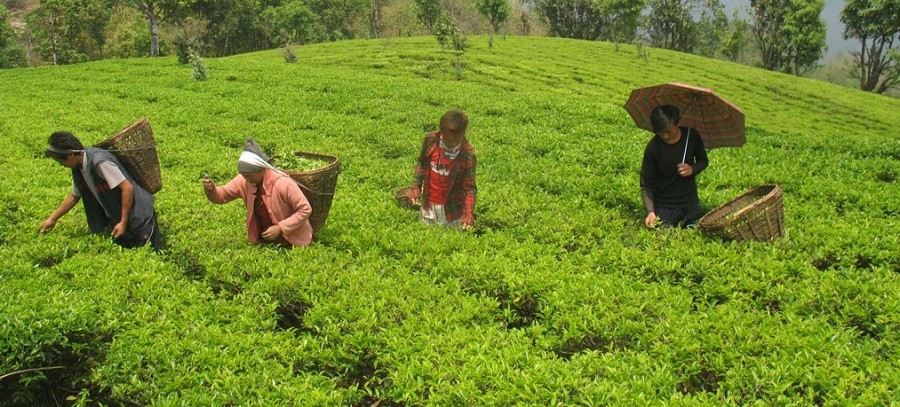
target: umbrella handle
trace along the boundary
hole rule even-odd
[[[685,146],[682,161],[682,163],[686,163],[686,156],[688,145],[689,140],[691,133],[691,129],[689,126],[688,129],[687,135],[685,138]]]

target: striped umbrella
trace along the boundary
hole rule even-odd
[[[729,147],[739,147],[745,143],[745,115],[736,105],[722,98],[709,89],[678,83],[667,83],[633,90],[624,107],[636,123],[638,127],[653,132],[649,117],[651,111],[658,106],[669,104],[677,106],[681,114],[679,125],[696,129],[699,133],[706,148]]]

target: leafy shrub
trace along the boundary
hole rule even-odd
[[[289,45],[285,45],[283,53],[285,62],[288,63],[293,63],[297,62],[297,56],[294,52],[292,47]]]
[[[207,80],[207,67],[205,61],[200,57],[198,53],[191,48],[189,51],[189,59],[191,64],[192,72],[192,76],[195,81],[203,81]]]

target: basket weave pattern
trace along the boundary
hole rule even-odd
[[[315,233],[324,226],[331,207],[336,187],[337,180],[340,169],[340,161],[336,156],[300,151],[294,152],[298,157],[325,161],[327,163],[324,167],[307,171],[285,171],[290,177],[299,183],[302,191],[312,207],[312,214],[309,220]]]
[[[94,145],[95,147],[107,150],[114,154],[141,186],[150,193],[154,194],[162,188],[161,172],[156,147],[151,126],[145,117],[136,122],[107,139]]]
[[[700,229],[711,235],[733,240],[747,240],[768,241],[784,235],[784,212],[782,192],[778,184],[769,184],[755,188],[709,212],[700,219],[699,224]]]

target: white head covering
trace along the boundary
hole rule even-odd
[[[240,172],[253,173],[259,172],[266,168],[274,170],[275,168],[260,156],[250,151],[242,151],[238,161],[238,169]]]
[[[246,142],[238,162],[238,170],[241,172],[254,173],[259,172],[266,168],[272,169],[276,169],[268,163],[268,157],[262,151],[260,146],[250,137]]]

